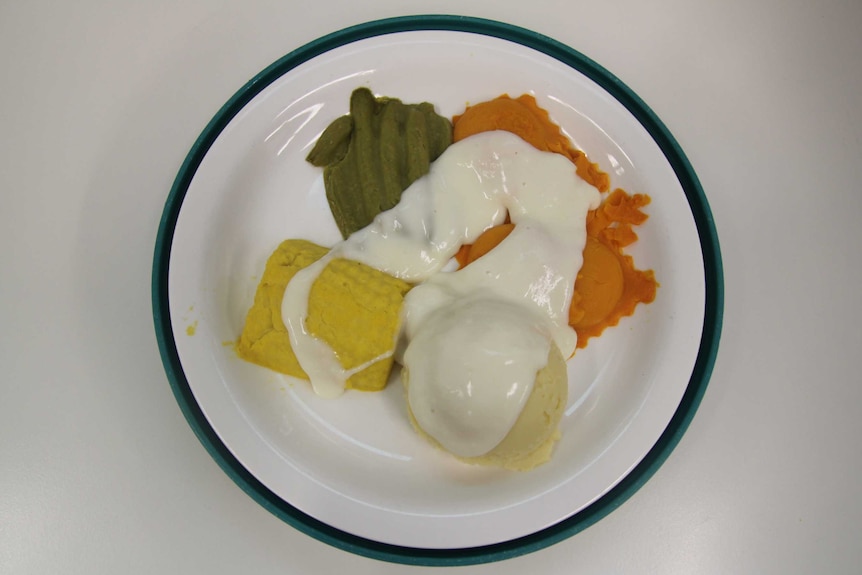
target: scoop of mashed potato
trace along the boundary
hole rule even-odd
[[[551,343],[546,365],[538,371],[531,392],[514,424],[503,440],[487,453],[476,457],[457,457],[462,461],[473,464],[496,466],[519,471],[525,471],[536,467],[550,460],[555,443],[560,437],[559,424],[567,404],[568,396],[568,377],[566,363],[558,347]],[[419,434],[442,450],[442,445],[421,428],[413,415],[408,403],[408,413],[412,424]],[[406,368],[402,372],[402,379],[405,385],[409,386],[409,374]]]

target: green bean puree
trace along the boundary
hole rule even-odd
[[[350,96],[350,114],[338,118],[326,128],[307,157],[307,161],[315,166],[324,168],[324,184],[331,211],[344,238],[369,224],[377,214],[393,207],[397,204],[403,191],[418,178],[428,173],[431,164],[452,142],[452,125],[448,119],[435,113],[431,103],[405,104],[398,99],[385,97],[377,98],[366,88],[358,88]]]

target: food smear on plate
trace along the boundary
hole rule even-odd
[[[410,287],[404,282],[358,262],[336,258],[329,261],[316,280],[309,293],[307,327],[309,333],[339,351],[340,366],[347,375],[345,388],[366,391],[379,391],[385,387],[392,368],[394,347],[400,324],[400,311],[404,295]],[[308,379],[291,347],[289,336],[281,315],[281,308],[286,286],[296,274],[324,257],[329,249],[304,240],[284,240],[268,260],[236,347],[238,357],[281,373],[302,379]]]
[[[397,99],[384,97],[376,98],[368,88],[357,88],[352,94],[350,100],[350,113],[335,120],[325,129],[307,157],[307,161],[316,166],[324,168],[324,183],[331,212],[344,238],[368,225],[377,214],[395,206],[404,190],[414,181],[429,171],[430,165],[452,142],[452,126],[448,119],[437,114],[430,103],[406,104]]]
[[[643,271],[636,269],[632,257],[622,251],[638,238],[632,227],[642,223],[649,217],[640,209],[649,204],[651,198],[644,194],[630,195],[618,187],[605,198],[601,205],[587,215],[588,240],[583,255],[583,266],[578,274],[570,309],[570,325],[578,332],[578,348],[585,347],[589,339],[599,335],[608,327],[617,325],[621,318],[633,314],[638,303],[649,303],[654,301],[658,285],[652,270]],[[505,130],[516,134],[538,149],[555,152],[569,158],[575,165],[580,176],[604,193],[610,188],[610,178],[581,151],[574,148],[546,111],[538,106],[533,96],[525,94],[515,99],[505,95],[467,108],[464,113],[453,118],[455,142],[479,133],[496,130]],[[456,257],[463,268],[491,250],[514,230],[514,226],[508,222],[488,230],[472,245],[464,245]]]

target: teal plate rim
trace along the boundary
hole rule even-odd
[[[668,457],[686,431],[705,393],[717,354],[723,317],[723,270],[717,233],[708,203],[696,174],[681,148],[662,122],[637,95],[609,71],[576,50],[553,39],[524,28],[493,20],[453,15],[415,15],[376,20],[342,29],[314,40],[287,54],[260,72],[233,95],[215,115],[197,139],[181,166],[168,196],[160,222],[154,254],[152,282],[152,300],[155,329],[162,360],[175,397],[190,426],[211,456],[239,487],[266,509],[301,532],[344,551],[384,561],[413,565],[440,566],[459,566],[504,560],[543,549],[582,531],[615,510],[644,485]],[[705,275],[705,314],[699,350],[688,385],[677,409],[661,436],[640,463],[610,491],[586,508],[556,524],[524,537],[485,546],[444,550],[407,547],[382,543],[350,534],[330,526],[300,511],[273,493],[244,468],[218,437],[197,403],[186,378],[176,348],[169,311],[168,278],[171,247],[178,215],[186,193],[198,167],[213,143],[234,116],[255,96],[274,81],[300,64],[337,47],[376,36],[409,31],[458,31],[499,38],[536,50],[556,59],[587,76],[625,106],[649,133],[666,157],[680,182],[689,203],[700,239]]]

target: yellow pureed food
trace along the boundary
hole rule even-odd
[[[335,258],[325,268],[312,287],[309,299],[307,326],[311,334],[338,350],[342,367],[350,373],[346,383],[346,388],[367,391],[379,391],[385,387],[393,364],[392,351],[400,324],[400,311],[404,295],[409,289],[409,284],[357,262]],[[290,338],[281,316],[281,306],[286,286],[296,273],[324,257],[330,250],[303,240],[287,240],[282,242],[268,260],[236,349],[241,358],[281,373],[302,379],[308,379],[290,345]]]
[[[558,435],[558,423],[567,402],[567,376],[564,358],[573,355],[578,338],[568,321],[572,292],[586,240],[586,212],[599,206],[598,192],[559,163],[518,138],[498,132],[472,137],[446,151],[429,175],[404,192],[401,203],[324,256],[288,278],[280,315],[275,322],[274,286],[258,288],[262,308],[269,306],[269,321],[279,334],[281,348],[287,335],[297,377],[310,373],[315,392],[332,397],[347,388],[376,389],[378,384],[357,385],[354,377],[390,362],[395,343],[390,330],[379,344],[363,354],[364,363],[344,361],[350,350],[343,344],[360,339],[372,328],[360,322],[348,326],[343,313],[332,314],[328,339],[312,327],[321,308],[341,307],[340,297],[353,298],[354,307],[364,307],[368,301],[347,289],[325,295],[329,303],[314,302],[332,262],[355,260],[404,280],[404,291],[418,284],[406,297],[401,329],[404,352],[396,358],[403,365],[410,417],[422,434],[465,461],[526,470],[547,460]],[[515,230],[479,261],[456,273],[437,273],[457,250],[510,218]],[[375,373],[384,384],[389,371]],[[345,335],[342,342],[330,336],[337,331]],[[248,340],[255,340],[247,322]]]

